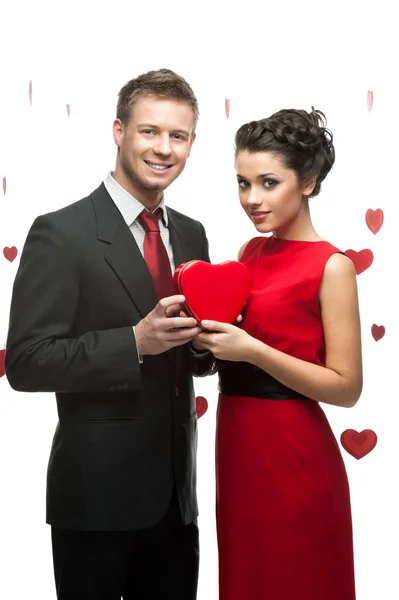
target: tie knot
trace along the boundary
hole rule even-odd
[[[146,210],[143,210],[138,217],[140,222],[144,228],[147,233],[151,231],[156,232],[160,232],[159,224],[159,220],[162,215],[162,210],[163,209],[159,208],[153,213]]]

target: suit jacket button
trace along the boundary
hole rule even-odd
[[[122,387],[124,388],[122,389],[126,389],[125,390],[130,388],[130,385],[128,383],[124,383]]]
[[[109,388],[110,391],[114,391],[115,390],[115,386],[114,385],[110,385]]]
[[[179,389],[176,385],[174,392],[175,390],[175,395],[178,396],[179,396]]]

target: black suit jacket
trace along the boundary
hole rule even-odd
[[[139,364],[132,326],[136,324],[154,308],[157,301],[150,273],[131,232],[103,185],[89,196],[63,209],[37,218],[29,232],[23,251],[13,290],[6,354],[6,372],[10,385],[17,390],[27,392],[55,392],[59,418],[49,459],[47,489],[47,522],[57,527],[84,530],[133,530],[150,527],[159,521],[168,508],[174,480],[177,487],[183,522],[188,523],[197,517],[196,473],[197,420],[192,377],[193,370],[201,375],[213,368],[209,357],[192,355],[187,346],[155,356],[145,356],[143,364]],[[209,260],[208,245],[203,226],[199,222],[168,208],[170,237],[176,266],[191,259]]]

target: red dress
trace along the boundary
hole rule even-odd
[[[220,365],[228,366],[227,373],[219,369],[220,394],[218,408],[216,450],[217,484],[217,517],[220,600],[355,600],[351,512],[348,480],[340,450],[323,410],[318,403],[293,392],[260,370],[248,364],[220,361]],[[250,268],[252,276],[251,294],[241,326],[252,336],[285,353],[319,365],[325,365],[325,348],[318,296],[319,288],[325,265],[331,255],[340,251],[327,242],[310,242],[282,240],[271,237],[257,237],[249,242],[240,261]],[[269,379],[264,393],[263,375]]]

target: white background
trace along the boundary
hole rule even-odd
[[[313,220],[320,235],[344,250],[370,248],[375,256],[373,265],[358,277],[363,334],[364,392],[354,409],[325,408],[337,438],[344,429],[373,429],[379,437],[375,450],[359,461],[342,449],[351,485],[358,600],[399,598],[398,565],[397,416],[398,324],[397,261],[398,183],[397,58],[399,54],[393,2],[347,2],[340,8],[328,2],[198,2],[87,2],[22,2],[3,0],[0,11],[0,179],[7,177],[6,196],[0,187],[0,349],[6,341],[11,291],[20,256],[11,264],[1,253],[5,246],[17,246],[19,253],[35,216],[64,206],[90,193],[114,166],[115,154],[111,128],[119,89],[128,80],[149,69],[167,67],[184,76],[196,91],[200,107],[200,121],[192,154],[185,171],[166,194],[167,204],[202,221],[208,232],[212,262],[235,258],[238,248],[255,233],[239,206],[233,161],[233,136],[243,122],[267,116],[280,108],[317,108],[326,113],[335,141],[337,159],[319,197],[312,201]],[[55,599],[49,526],[45,525],[45,478],[49,451],[56,420],[54,395],[13,393],[4,377],[0,379],[0,598],[7,600],[26,598]],[[217,599],[217,557],[214,505],[214,434],[217,378],[195,381],[197,394],[207,397],[210,409],[200,420],[198,492],[202,549],[198,600]],[[366,227],[365,214],[367,209],[383,208],[386,221],[376,236]],[[376,343],[371,335],[371,324],[385,325],[386,335]],[[367,106],[367,90],[374,91],[374,105],[369,113]],[[230,98],[230,117],[225,116],[225,98]],[[32,106],[27,93],[32,80]]]

